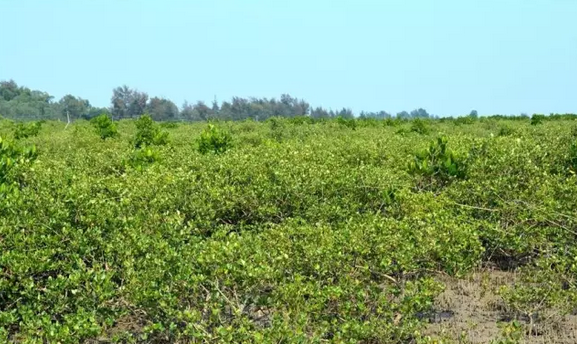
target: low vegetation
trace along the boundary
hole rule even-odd
[[[484,118],[471,115],[465,120],[344,119],[271,118],[266,121],[186,123],[159,125],[150,118],[114,121],[106,114],[87,122],[46,122],[36,135],[16,135],[13,122],[0,121],[0,343],[402,343],[467,342],[467,329],[450,335],[434,327],[436,318],[464,316],[466,309],[454,297],[490,297],[492,335],[484,339],[502,343],[528,341],[548,331],[560,331],[576,311],[577,297],[577,188],[574,116],[542,117],[536,126],[532,119]],[[478,289],[464,290],[473,280]]]

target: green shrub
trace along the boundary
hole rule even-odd
[[[402,121],[398,119],[389,117],[383,121],[384,126],[397,126],[402,123]]]
[[[170,129],[174,129],[179,127],[179,123],[177,122],[165,121],[160,124],[160,126],[163,128]]]
[[[4,196],[17,188],[18,180],[18,170],[24,165],[26,165],[36,158],[36,147],[32,146],[23,148],[15,146],[14,144],[0,137],[0,197]]]
[[[160,160],[160,154],[155,150],[150,147],[142,147],[144,148],[134,150],[131,155],[126,164],[137,170],[141,170],[150,165],[151,165]]]
[[[416,119],[412,121],[412,123],[410,129],[411,132],[415,132],[419,134],[424,135],[428,134],[430,131],[429,127],[427,125],[424,120],[418,119]]]
[[[356,130],[357,126],[357,123],[355,119],[354,118],[350,118],[348,119],[340,116],[338,117],[337,118],[337,123],[342,126],[347,127],[353,130]]]
[[[439,181],[444,184],[452,179],[462,179],[466,177],[467,166],[465,160],[455,154],[446,147],[448,142],[446,137],[442,137],[430,143],[429,148],[415,154],[413,159],[408,165],[409,173],[427,178],[433,181]]]
[[[458,117],[452,121],[456,125],[469,125],[475,123],[475,122],[477,119],[478,118],[470,115],[466,116],[464,116]]]
[[[497,134],[499,136],[509,136],[514,134],[514,129],[509,126],[505,125],[501,125]]]
[[[540,124],[546,119],[545,115],[541,114],[533,114],[531,118],[531,125],[536,125]]]
[[[576,125],[572,127],[571,130],[571,135],[573,138],[577,138],[577,125]]]
[[[573,174],[577,174],[577,141],[573,141],[569,148],[569,152],[567,162],[567,167],[570,173]]]
[[[155,123],[149,115],[142,115],[135,123],[137,129],[135,137],[133,143],[135,148],[139,148],[147,146],[156,145],[166,145],[168,142],[168,133],[160,130],[159,126]]]
[[[223,153],[232,147],[232,137],[229,133],[222,130],[210,123],[203,131],[197,141],[198,147],[198,151],[202,154],[212,153],[219,154]]]
[[[102,114],[95,117],[90,121],[95,128],[98,134],[102,140],[106,140],[108,138],[112,138],[118,135],[116,124],[112,120],[107,114]]]
[[[42,126],[42,122],[38,122],[24,123],[21,122],[17,124],[15,129],[14,134],[15,139],[19,139],[37,136]]]
[[[290,117],[288,120],[288,122],[295,125],[312,124],[314,123],[314,119],[309,116],[296,116],[294,117]]]
[[[280,142],[285,138],[286,134],[286,121],[284,118],[278,117],[271,117],[266,120],[269,124],[271,132],[270,131],[270,135],[275,141]]]

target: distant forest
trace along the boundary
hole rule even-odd
[[[32,89],[18,85],[14,80],[0,81],[0,115],[6,118],[21,120],[57,119],[62,120],[90,119],[103,113],[109,114],[115,119],[135,118],[147,113],[156,121],[191,121],[222,120],[243,120],[247,119],[264,120],[270,117],[285,117],[308,116],[319,119],[326,118],[393,118],[434,118],[424,109],[420,108],[409,112],[403,111],[393,115],[385,111],[373,112],[362,112],[357,115],[349,108],[345,108],[338,110],[327,109],[320,107],[313,107],[305,100],[296,98],[286,94],[281,95],[279,99],[233,97],[230,101],[224,101],[220,104],[215,101],[210,104],[199,101],[192,103],[184,102],[180,108],[175,103],[168,99],[159,97],[150,97],[147,93],[125,86],[121,86],[112,90],[110,106],[105,108],[92,106],[89,100],[69,94],[57,100],[47,92]],[[476,115],[476,111],[472,110],[471,115]]]

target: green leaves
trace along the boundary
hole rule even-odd
[[[38,135],[42,126],[42,122],[33,122],[25,123],[21,122],[16,125],[16,127],[14,133],[14,138],[18,140],[23,138],[34,137]]]
[[[446,137],[440,137],[435,141],[431,142],[427,150],[421,151],[415,154],[413,160],[408,165],[409,173],[427,178],[428,181],[436,182],[441,184],[445,184],[454,179],[462,179],[466,177],[467,167],[465,160],[446,148],[448,141]]]
[[[208,124],[207,128],[204,129],[197,141],[198,146],[198,150],[201,154],[205,154],[210,153],[219,154],[223,153],[232,147],[232,136],[227,132],[219,128],[212,124]]]
[[[0,136],[0,201],[8,194],[19,189],[18,180],[23,168],[36,158],[37,154],[35,145],[24,147],[19,147],[8,141],[7,141]]]
[[[531,118],[531,125],[538,125],[542,123],[546,118],[545,115],[541,114],[533,114]]]
[[[566,164],[569,172],[570,173],[574,175],[577,173],[577,141],[573,141],[570,146],[569,149],[568,156]]]
[[[519,284],[500,292],[505,306],[527,313],[554,308],[568,312],[576,299],[575,218],[577,183],[565,173],[573,140],[564,121],[546,121],[532,128],[527,121],[484,123],[482,117],[469,125],[455,126],[452,121],[427,123],[446,135],[428,143],[429,137],[410,133],[411,122],[393,121],[389,127],[374,120],[357,121],[356,131],[341,128],[337,120],[275,119],[264,122],[170,125],[171,145],[156,145],[160,126],[144,116],[136,122],[122,121],[115,123],[122,133],[114,140],[103,140],[88,134],[93,125],[78,120],[65,132],[58,123],[48,122],[33,141],[41,147],[41,154],[0,139],[2,176],[11,190],[0,210],[0,341],[80,343],[93,340],[127,342],[369,342],[404,343],[414,341],[443,286],[438,273],[462,277],[486,263],[503,269],[521,266]],[[514,129],[518,137],[491,137],[491,131],[504,123]],[[406,135],[394,135],[397,123],[406,126]],[[12,123],[0,124],[0,132],[11,133]],[[414,192],[415,180],[420,188],[434,192]]]
[[[108,138],[112,138],[118,135],[116,124],[112,120],[107,114],[102,114],[94,118],[90,121],[96,130],[98,134],[102,140],[106,140]]]
[[[168,132],[161,131],[159,127],[152,119],[149,115],[144,115],[139,118],[135,123],[137,129],[136,134],[134,140],[134,147],[138,149],[144,147],[154,145],[166,145],[168,142]]]

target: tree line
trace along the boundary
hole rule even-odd
[[[253,119],[258,121],[273,117],[285,117],[308,116],[316,119],[343,118],[352,118],[356,117],[351,109],[345,108],[338,110],[326,109],[322,107],[312,107],[307,101],[284,94],[278,99],[233,97],[230,101],[224,101],[219,103],[215,100],[210,104],[200,101],[193,103],[186,102],[179,108],[175,103],[168,99],[160,97],[151,97],[146,93],[129,87],[125,85],[113,89],[110,106],[105,108],[93,106],[88,100],[69,94],[56,101],[48,92],[33,90],[27,87],[19,86],[14,80],[0,81],[0,115],[7,118],[25,120],[54,119],[65,120],[90,119],[103,113],[109,114],[113,119],[137,118],[144,114],[148,114],[156,121],[195,121],[218,120],[238,120]],[[393,115],[385,111],[375,112],[361,112],[358,117],[382,119],[395,117],[404,119],[417,118],[437,118],[428,113],[425,109],[420,108],[409,112],[403,111]],[[471,115],[476,115],[476,111],[472,110]]]

